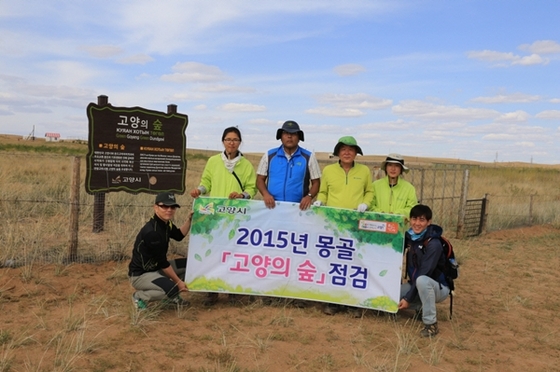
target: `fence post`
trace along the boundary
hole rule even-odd
[[[487,215],[489,199],[489,194],[485,194],[483,199],[481,211],[481,219],[479,227],[479,235],[481,234],[485,234],[487,231]]]
[[[425,170],[423,167],[421,170],[420,193],[420,197],[419,202],[423,204],[424,196],[425,176]]]
[[[532,225],[533,225],[534,218],[533,217],[533,204],[534,196],[537,194],[533,194],[531,195],[530,196],[529,214],[529,224]]]
[[[68,256],[68,261],[72,262],[76,260],[77,256],[78,239],[79,221],[79,198],[80,194],[79,190],[80,180],[80,157],[74,157],[73,162],[73,172],[71,185],[70,206],[70,236]]]
[[[468,194],[468,189],[469,171],[470,170],[466,169],[464,170],[462,186],[461,195],[458,214],[457,233],[457,238],[461,239],[464,234],[464,230],[465,218],[467,198]]]
[[[104,229],[104,221],[105,199],[105,192],[95,192],[94,195],[93,225],[93,232],[96,233],[102,232]],[[98,98],[98,106],[108,106],[108,96],[100,95]]]

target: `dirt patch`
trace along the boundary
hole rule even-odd
[[[431,340],[419,338],[420,323],[403,314],[396,316],[368,311],[360,318],[352,318],[347,312],[328,317],[321,312],[321,304],[311,303],[304,309],[293,307],[283,299],[265,305],[262,300],[242,296],[242,303],[230,304],[223,295],[215,307],[207,308],[202,305],[203,293],[189,293],[184,297],[191,301],[191,307],[182,309],[152,306],[146,311],[135,311],[131,301],[132,290],[126,276],[127,262],[64,266],[54,265],[0,269],[0,309],[2,316],[0,331],[0,371],[372,371],[560,371],[560,319],[558,315],[560,300],[556,286],[560,255],[560,230],[550,225],[510,230],[496,231],[475,239],[453,242],[461,265],[453,307],[453,319],[449,321],[449,300],[438,305],[439,336]]]

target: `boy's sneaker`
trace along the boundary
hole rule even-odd
[[[132,298],[133,302],[137,309],[142,310],[147,309],[147,303],[143,300],[136,297],[136,293],[137,292],[133,293]]]
[[[423,337],[430,337],[430,338],[438,334],[439,332],[439,330],[437,322],[429,325],[427,324],[424,325],[424,329],[421,330],[420,335]]]
[[[190,306],[190,302],[185,300],[179,296],[177,296],[173,298],[165,298],[162,302],[166,305],[184,307],[188,307]]]

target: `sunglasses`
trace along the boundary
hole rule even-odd
[[[170,209],[174,210],[178,207],[175,205],[170,206],[161,204],[157,204],[158,208],[159,206],[160,208],[165,210]]]

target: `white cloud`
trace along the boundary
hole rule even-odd
[[[392,104],[392,100],[379,98],[363,93],[359,93],[357,94],[325,94],[317,98],[319,103],[332,105],[338,107],[344,107],[360,109],[367,109],[378,110],[386,108]]]
[[[526,51],[531,53],[540,54],[553,54],[560,53],[560,44],[552,40],[540,40],[535,42],[531,44],[523,44],[519,46],[519,50]]]
[[[98,45],[94,46],[84,46],[80,48],[85,51],[92,57],[102,59],[111,58],[122,53],[123,52],[122,48],[117,46],[111,45]]]
[[[524,111],[518,110],[518,111],[506,113],[503,114],[494,120],[497,122],[525,122],[531,117],[528,113]]]
[[[482,136],[483,141],[484,140],[501,141],[512,141],[518,138],[516,134],[504,133],[492,133]]]
[[[554,99],[550,99],[549,102],[552,103],[560,103],[560,98],[552,98]]]
[[[541,97],[537,95],[530,95],[519,93],[515,93],[513,94],[502,94],[490,97],[477,97],[471,100],[471,102],[488,103],[488,104],[499,103],[526,103],[540,101]]]
[[[361,73],[366,71],[366,69],[364,66],[357,64],[344,64],[335,67],[334,70],[335,73],[340,76],[350,76],[357,75]]]
[[[356,109],[351,108],[333,107],[319,107],[317,108],[309,109],[304,112],[311,114],[326,116],[333,117],[359,117],[365,115],[363,111]]]
[[[181,92],[183,93],[176,93],[171,95],[172,100],[185,101],[198,101],[203,100],[207,97],[206,96],[202,94],[193,92],[185,92],[187,93]]]
[[[388,107],[392,104],[392,100],[379,98],[363,93],[359,93],[355,94],[326,94],[322,95],[317,98],[318,102],[328,106],[323,106],[306,110],[305,112],[311,114],[334,117],[358,117],[366,114],[364,110],[380,110]]]
[[[125,64],[139,64],[143,65],[150,62],[153,62],[154,60],[152,57],[146,54],[137,54],[126,57],[117,60],[118,63]]]
[[[251,87],[242,87],[229,85],[211,84],[199,86],[198,90],[202,92],[209,93],[252,93],[256,92],[256,89]]]
[[[214,82],[229,79],[218,67],[195,62],[184,62],[175,64],[172,69],[176,73],[170,74],[162,75],[161,79],[165,81],[181,83],[193,82],[197,83],[204,82]]]
[[[461,122],[488,119],[494,119],[500,115],[500,113],[494,110],[475,108],[465,108],[457,106],[451,106],[437,105],[427,102],[416,100],[406,100],[392,107],[392,112],[397,115],[408,117],[413,117],[419,120],[426,120],[430,121],[434,120],[441,121],[454,121]]]
[[[560,110],[545,110],[547,111],[543,111],[535,115],[535,117],[541,119],[545,119],[560,120]]]
[[[508,53],[494,51],[488,50],[483,50],[481,51],[471,51],[467,53],[468,58],[477,59],[490,62],[513,61],[519,58],[519,57],[510,52]]]
[[[120,21],[120,31],[128,36],[127,43],[144,46],[148,52],[161,54],[182,53],[203,53],[222,50],[234,46],[251,46],[305,39],[331,31],[331,26],[319,27],[315,24],[307,25],[303,23],[293,28],[289,22],[283,23],[283,18],[314,16],[360,17],[391,12],[403,6],[390,1],[361,1],[343,2],[331,0],[311,1],[286,0],[282,1],[237,1],[217,0],[210,2],[202,0],[185,1],[177,0],[167,1],[165,7],[150,0],[138,0],[133,3],[135,11],[131,12],[129,2],[112,4],[113,11]],[[282,32],[272,31],[267,26],[280,23],[284,25]]]
[[[266,125],[277,124],[277,123],[269,119],[260,118],[258,119],[252,119],[248,121],[250,124],[261,125]]]
[[[467,52],[467,57],[473,59],[477,59],[482,61],[491,62],[497,67],[506,67],[512,65],[519,65],[526,66],[539,64],[546,65],[551,61],[547,58],[543,58],[538,54],[534,53],[528,56],[520,56],[510,52],[501,52],[489,50],[483,50],[481,51],[471,51]]]
[[[367,133],[371,133],[371,131],[405,131],[413,128],[417,126],[417,123],[409,121],[405,121],[400,119],[399,120],[391,121],[379,122],[364,124],[359,127],[359,131]]]
[[[541,56],[536,54],[531,54],[533,55],[521,57],[517,59],[512,62],[512,65],[522,65],[526,66],[531,65],[541,64],[545,65],[549,63],[549,59],[542,58]]]
[[[221,107],[218,108],[223,111],[234,112],[259,112],[266,111],[266,107],[262,105],[248,104],[230,103],[219,106]]]

